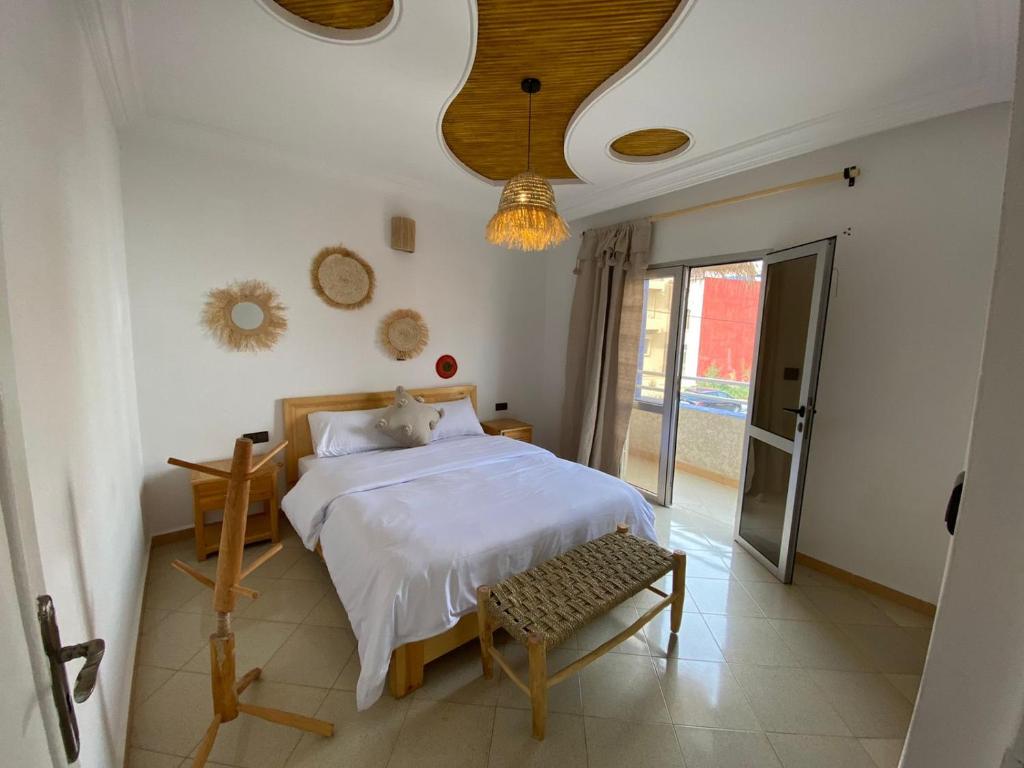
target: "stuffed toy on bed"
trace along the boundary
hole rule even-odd
[[[396,388],[394,405],[389,406],[375,426],[404,447],[425,446],[431,441],[431,434],[445,414],[443,409],[437,409],[425,403],[422,398],[414,397],[408,394],[403,386]]]

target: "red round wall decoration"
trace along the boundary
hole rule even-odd
[[[454,376],[458,369],[458,365],[456,360],[451,354],[446,354],[439,357],[436,362],[435,368],[438,376],[443,379],[449,379]]]

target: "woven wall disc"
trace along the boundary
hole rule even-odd
[[[435,369],[438,376],[443,379],[449,379],[454,376],[458,369],[458,365],[456,359],[451,354],[446,354],[439,357],[435,364]]]
[[[367,262],[352,251],[341,246],[323,248],[314,259],[311,269],[311,280],[314,289],[324,302],[331,306],[346,309],[356,309],[370,302],[373,296],[375,285],[374,271]]]
[[[382,320],[380,328],[380,342],[389,355],[398,360],[407,360],[418,356],[426,346],[429,339],[429,330],[421,315],[413,309],[399,309],[390,313]]]

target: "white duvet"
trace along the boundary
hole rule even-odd
[[[529,568],[582,543],[609,532],[624,521],[635,534],[656,541],[653,510],[634,488],[606,474],[563,460],[533,445],[500,437],[478,436],[437,441],[424,447],[359,454],[312,464],[281,504],[305,545],[312,549],[319,540],[333,582],[350,619],[358,644],[361,672],[357,687],[357,705],[360,710],[370,707],[382,693],[393,648],[442,633],[476,607],[476,588]]]

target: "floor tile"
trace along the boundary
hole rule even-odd
[[[860,739],[860,744],[871,757],[878,768],[898,768],[904,745],[904,739]]]
[[[148,610],[176,610],[201,593],[209,594],[209,590],[188,576],[166,566],[166,573],[160,573],[156,575],[146,584],[144,598],[144,608]]]
[[[496,664],[494,677],[488,680],[483,677],[479,646],[477,642],[465,644],[427,665],[424,675],[424,685],[413,694],[415,699],[441,700],[467,704],[494,706],[498,700],[500,675]]]
[[[646,768],[683,768],[682,756],[672,725],[664,724],[628,722],[587,717],[585,723],[589,768],[622,768],[626,766],[642,766]]]
[[[874,594],[867,593],[867,598],[877,607],[881,610],[895,623],[900,626],[907,627],[925,628],[930,629],[933,623],[933,616],[917,611]]]
[[[815,606],[829,619],[837,623],[873,625],[894,625],[893,621],[870,601],[863,592],[845,587],[837,587],[808,585],[799,587]]]
[[[670,617],[667,612],[661,613],[644,627],[644,633],[652,656],[712,661],[724,661],[725,659],[704,618],[698,613],[689,613],[684,610],[679,633],[672,635]]]
[[[876,768],[874,762],[856,739],[775,733],[769,733],[768,737],[782,763],[783,768]]]
[[[624,654],[606,654],[581,672],[583,706],[585,715],[607,718],[621,718],[634,721],[670,722],[670,716],[650,657]]]
[[[587,768],[587,751],[584,722],[581,716],[553,712],[548,715],[545,739],[540,742],[532,738],[532,719],[529,711],[499,707],[496,711],[489,760],[489,768]]]
[[[264,666],[262,679],[272,681],[328,688],[334,683],[356,647],[356,642],[351,630],[341,628],[299,625]]]
[[[178,768],[183,759],[179,756],[168,755],[136,748],[129,749],[126,764],[126,768]]]
[[[302,622],[306,624],[345,628],[351,628],[348,616],[335,590],[331,588],[327,592],[313,608]]]
[[[688,727],[676,727],[677,736],[684,756],[686,768],[781,768],[770,742],[763,733]]]
[[[687,579],[687,588],[700,611],[705,614],[718,614],[757,617],[764,617],[763,613],[741,582],[735,580],[705,579]]]
[[[727,664],[721,663],[671,659],[655,659],[655,666],[672,721],[676,724],[745,730],[759,730],[759,724],[739,685],[734,678]]]
[[[580,674],[575,674],[548,690],[548,711],[575,714],[582,714],[582,704]],[[505,674],[496,668],[496,676],[500,677],[497,702],[499,706],[518,709],[530,709],[530,700]],[[524,682],[528,682],[528,656],[525,648],[519,643],[505,645],[501,651],[513,670]],[[569,649],[552,649],[547,651],[547,659],[549,674],[553,673],[576,660],[580,656],[580,651]],[[477,668],[479,672],[479,654],[477,654]]]
[[[921,675],[915,674],[901,674],[885,673],[885,676],[893,686],[903,694],[913,705],[916,701],[921,679]]]
[[[794,570],[794,583],[801,585],[810,585],[829,586],[839,588],[849,588],[849,584],[822,572],[811,568],[801,563],[796,563]]]
[[[906,674],[920,674],[923,668],[927,649],[921,645],[919,639],[910,634],[906,629],[896,626],[841,625],[840,628],[866,656],[879,671],[884,672]]]
[[[700,551],[689,551],[686,558],[686,579],[695,578],[728,579],[733,578],[728,564],[722,558],[713,552]]]
[[[800,669],[775,668],[732,664],[730,669],[742,688],[762,727],[767,731],[794,733],[850,736],[850,731],[841,718],[805,671]]]
[[[132,689],[132,706],[138,706],[157,690],[173,676],[174,671],[170,669],[141,665],[134,670]]]
[[[638,619],[638,613],[630,600],[617,606],[610,612],[588,623],[576,632],[577,642],[582,650],[593,650],[628,627]],[[650,654],[642,629],[614,647],[611,652],[644,655]]]
[[[789,585],[781,585],[772,573],[753,557],[745,552],[740,551],[732,554],[729,563],[733,577],[741,581],[770,583],[783,586]]]
[[[204,613],[212,615],[216,613],[213,604],[213,595],[211,590],[205,589],[176,610],[181,612]],[[276,584],[275,580],[253,576],[244,580],[244,586],[259,592],[271,588]],[[238,597],[237,612],[239,612],[252,601],[246,597]]]
[[[487,766],[495,708],[445,702],[420,700],[411,702],[404,722],[401,728],[388,768],[474,768]]]
[[[159,623],[159,628],[140,637],[138,652],[138,664],[161,667],[168,669],[179,669],[186,665],[200,650],[208,647],[209,637],[216,628],[216,619],[210,615],[173,612]]]
[[[836,625],[829,623],[783,620],[774,619],[769,621],[774,630],[780,635],[795,655],[800,666],[810,668],[855,671],[875,671],[874,666],[866,655]]]
[[[280,579],[295,579],[324,582],[330,584],[330,576],[325,562],[315,553],[306,551],[295,562],[280,575]]]
[[[798,666],[797,658],[770,624],[768,619],[733,616],[705,615],[705,619],[727,662],[776,666]]]
[[[774,581],[748,581],[743,584],[745,588],[766,617],[777,619],[785,619],[822,622],[828,620],[822,612],[797,588]]]
[[[140,634],[145,634],[153,629],[165,618],[170,615],[171,611],[162,609],[143,609],[140,622]]]
[[[286,546],[277,554],[258,568],[253,574],[262,578],[278,578],[292,567],[294,563],[306,556],[308,551],[301,547],[290,547]],[[247,565],[253,562],[271,547],[270,543],[261,545],[246,547],[244,560]]]
[[[810,670],[809,674],[855,736],[879,738],[904,738],[908,728],[913,706],[881,674],[822,670]]]
[[[241,768],[281,768],[304,735],[302,731],[243,714],[233,721],[225,724],[220,728],[210,759]],[[320,689],[259,680],[253,684],[241,695],[241,700],[255,705],[313,716],[328,693]]]
[[[274,654],[295,630],[297,625],[237,618],[232,620],[232,629],[235,634],[236,652],[236,672],[240,676],[255,667],[262,667],[268,663]],[[188,671],[209,674],[210,668],[208,641],[189,661],[183,668]]]
[[[208,676],[184,672],[178,672],[143,703],[133,710],[130,745],[142,749],[184,757],[189,755],[202,738],[212,719],[210,680]]]
[[[361,670],[361,667],[358,654],[358,649],[352,653],[332,687],[340,690],[355,691]],[[428,665],[425,672],[425,680],[430,674],[430,666]]]
[[[329,589],[328,585],[322,582],[288,579],[277,579],[275,585],[262,592],[260,598],[251,602],[238,611],[238,615],[246,618],[295,623],[302,622]]]
[[[357,711],[354,697],[345,692],[330,692],[314,715],[318,718],[332,722],[335,727],[334,735],[328,739],[312,734],[304,734],[286,764],[288,768],[336,768],[341,765],[362,768],[383,768],[389,760],[410,703],[408,699],[396,700],[386,695],[364,712]]]

